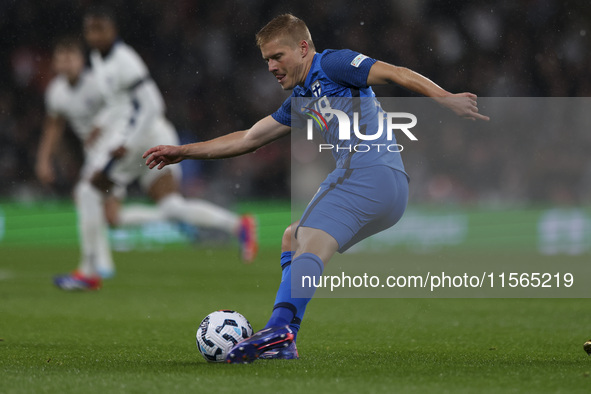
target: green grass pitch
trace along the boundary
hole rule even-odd
[[[588,392],[591,385],[591,358],[584,353],[581,345],[591,334],[590,301],[583,299],[316,299],[311,302],[298,341],[301,359],[296,361],[258,361],[249,365],[209,364],[202,359],[195,346],[195,333],[201,318],[215,310],[225,308],[238,310],[250,320],[255,330],[262,328],[271,309],[280,273],[277,251],[265,249],[253,265],[243,265],[236,259],[236,251],[227,249],[180,249],[115,254],[119,272],[97,293],[64,293],[51,286],[52,274],[71,269],[78,257],[76,249],[47,248],[43,249],[5,248],[0,250],[0,393],[213,392],[415,392],[499,392]],[[409,254],[402,261],[428,258]],[[495,256],[481,254],[470,258],[491,259]]]

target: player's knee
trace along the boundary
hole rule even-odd
[[[297,246],[297,241],[294,236],[294,232],[297,227],[297,223],[291,224],[293,225],[288,226],[284,232],[282,239],[282,252],[292,251],[296,250]]]
[[[104,213],[105,219],[107,223],[110,227],[118,227],[120,224],[120,215],[121,201],[113,196],[109,198],[105,199],[103,209],[104,207]]]
[[[286,229],[283,234],[282,240],[281,247],[282,252],[291,251],[291,225],[286,228]]]
[[[158,202],[162,201],[170,196],[175,195],[180,195],[180,187],[178,179],[173,174],[172,169],[165,172],[148,186],[147,191],[150,198],[154,201]]]
[[[79,203],[83,202],[87,202],[100,203],[101,197],[100,192],[95,188],[87,181],[82,181],[75,185],[74,192],[74,196],[75,200]]]
[[[311,253],[316,255],[326,264],[338,249],[339,245],[335,238],[323,230],[307,227],[301,227],[298,231],[298,241],[297,245],[294,249],[296,256],[306,253]]]
[[[119,218],[118,213],[116,213],[112,211],[107,209],[105,212],[105,218],[108,225],[108,226],[113,227],[118,227],[119,225]]]
[[[105,219],[109,227],[118,227],[120,224],[119,211],[120,211],[118,202],[110,202],[112,203],[107,202],[104,207],[104,211]]]
[[[88,224],[99,225],[103,222],[102,216],[103,214],[103,194],[94,187],[87,181],[84,180],[78,183],[75,187],[73,192],[76,204],[78,216],[80,220]]]
[[[90,186],[88,183],[84,182],[79,182],[74,188],[73,194],[76,202],[84,201],[88,193],[89,188]]]

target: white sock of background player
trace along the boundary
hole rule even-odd
[[[136,226],[155,221],[163,221],[167,219],[163,212],[157,206],[140,204],[132,204],[128,205],[124,205],[121,209],[118,216],[118,226]]]
[[[236,235],[240,222],[240,216],[228,210],[207,201],[199,199],[185,199],[180,194],[174,193],[162,199],[158,204],[159,209],[166,219],[182,221],[199,227],[214,228],[223,230],[230,234]]]
[[[81,258],[79,269],[83,275],[90,276],[98,274],[111,273],[115,270],[112,258],[108,239],[106,231],[107,227],[103,209],[102,198],[101,193],[87,182],[83,181],[76,185],[74,192],[78,218],[78,227],[81,250]]]
[[[182,221],[186,223],[201,227],[214,228],[220,229],[231,234],[235,234],[239,224],[240,217],[232,212],[204,200],[194,199],[185,199],[181,195],[174,193],[162,199],[157,206],[139,204],[135,204],[124,206],[119,213],[118,222],[118,226],[136,226],[155,221],[171,220]]]

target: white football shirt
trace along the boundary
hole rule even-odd
[[[107,121],[107,126],[120,128],[122,143],[131,144],[142,138],[142,134],[153,125],[156,119],[163,117],[164,111],[164,103],[160,92],[154,82],[150,77],[147,67],[135,50],[121,41],[117,41],[104,57],[96,50],[92,51],[90,58],[93,71],[96,75],[99,88],[104,98],[109,114]]]
[[[45,95],[46,108],[48,115],[55,117],[63,117],[71,126],[73,130],[81,141],[86,140],[93,128],[95,119],[99,113],[103,105],[103,99],[98,87],[97,81],[89,70],[83,71],[75,85],[71,85],[66,77],[62,75],[58,75],[50,82]]]

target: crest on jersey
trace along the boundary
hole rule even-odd
[[[321,85],[319,80],[317,80],[311,85],[311,89],[313,96],[314,97],[321,97],[322,91]]]

